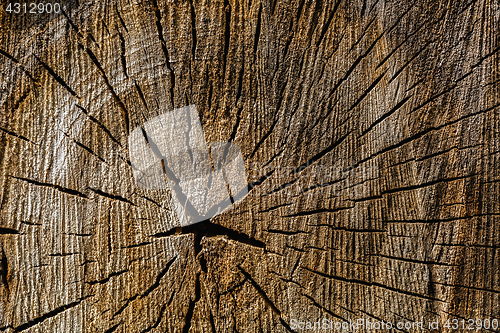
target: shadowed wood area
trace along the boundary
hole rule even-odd
[[[0,332],[299,332],[291,320],[316,321],[325,318],[335,321],[439,322],[439,332],[452,332],[443,325],[450,319],[500,319],[500,3],[493,0],[455,1],[407,0],[280,0],[166,1],[154,0],[75,0],[62,4],[63,13],[35,21],[1,11],[0,24]],[[195,104],[207,142],[230,142],[242,147],[250,193],[230,210],[200,223],[180,228],[170,190],[141,189],[134,181],[127,137],[135,129],[160,114]],[[392,330],[396,332],[429,332],[427,328]],[[371,332],[370,328],[360,327],[355,332]]]

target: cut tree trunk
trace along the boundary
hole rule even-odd
[[[444,326],[449,319],[500,319],[500,27],[500,3],[493,0],[468,1],[342,0],[239,1],[75,0],[62,4],[63,14],[33,17],[1,11],[0,22],[0,331],[18,332],[299,332],[295,321],[347,321],[422,322],[426,327],[396,330],[407,332],[429,331],[428,322],[438,322],[440,332],[452,331]],[[207,142],[228,141],[240,146],[248,175],[249,194],[228,211],[205,222],[179,228],[170,191],[139,188],[135,183],[129,158],[128,135],[137,127],[165,112],[195,104]],[[370,332],[368,327],[359,327],[356,332]]]

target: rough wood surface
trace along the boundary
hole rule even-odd
[[[80,0],[63,3],[64,14],[32,23],[4,12],[0,13],[0,331],[17,332],[290,332],[292,319],[315,321],[325,317],[333,320],[438,321],[443,325],[450,318],[500,318],[500,137],[500,4],[494,0],[455,1],[407,0],[174,1],[146,0]],[[204,223],[177,229],[168,191],[140,189],[135,185],[128,159],[128,133],[156,115],[195,103],[208,141],[231,141],[241,146],[251,186],[250,194],[233,209]]]

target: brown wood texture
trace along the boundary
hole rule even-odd
[[[0,19],[0,331],[11,332],[292,332],[291,319],[314,321],[324,318],[334,320],[439,321],[441,332],[452,331],[442,326],[450,318],[500,318],[500,61],[500,5],[498,1],[364,0],[347,1],[175,0],[80,0],[63,3],[64,14],[34,20],[2,12]],[[249,195],[231,210],[202,223],[178,229],[169,191],[140,189],[135,184],[128,158],[128,134],[137,126],[167,111],[195,104],[208,141],[230,141],[241,146],[251,189]],[[430,330],[394,329],[405,332]]]

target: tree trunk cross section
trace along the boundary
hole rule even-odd
[[[391,323],[422,322],[424,326],[399,331],[454,331],[444,325],[454,319],[500,320],[500,87],[500,5],[498,1],[362,0],[218,1],[92,0],[62,3],[63,13],[37,19],[1,11],[0,15],[0,332],[300,332],[298,323],[366,321]],[[180,227],[170,189],[143,189],[135,184],[127,139],[134,129],[159,115],[195,104],[207,142],[229,142],[240,146],[248,178],[248,195],[230,210],[199,223]],[[355,331],[371,332],[365,324]],[[485,326],[478,331],[496,331]]]

